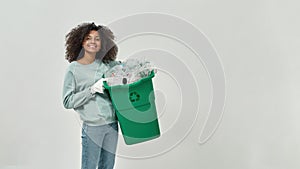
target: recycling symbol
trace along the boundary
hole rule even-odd
[[[139,100],[140,99],[140,95],[136,92],[132,92],[131,94],[130,92],[130,97],[129,98],[131,102],[135,102]]]

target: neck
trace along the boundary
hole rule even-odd
[[[93,54],[85,53],[83,57],[77,61],[80,61],[78,62],[85,64],[89,64],[95,61],[95,54]]]

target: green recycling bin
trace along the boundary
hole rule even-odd
[[[151,140],[160,136],[160,132],[155,103],[155,98],[153,88],[152,78],[155,76],[153,70],[150,75],[139,80],[139,81],[129,84],[112,86],[108,86],[107,82],[104,80],[104,87],[108,92],[112,101],[112,103],[116,111],[116,113],[120,126],[124,140],[127,145],[130,145]]]

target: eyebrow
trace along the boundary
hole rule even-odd
[[[91,36],[89,33],[88,37],[92,37],[94,36]],[[97,36],[94,37],[101,37],[97,35]]]

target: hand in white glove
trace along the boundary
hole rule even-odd
[[[103,93],[103,89],[104,89],[103,85],[103,81],[104,81],[108,80],[105,78],[101,78],[101,79],[96,82],[96,83],[92,85],[90,89],[92,94],[97,93],[95,92],[102,93]]]

